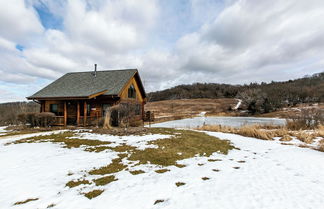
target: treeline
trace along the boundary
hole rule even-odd
[[[185,99],[212,98],[238,98],[243,100],[244,107],[252,113],[266,113],[285,106],[293,106],[302,103],[311,103],[324,102],[324,72],[294,80],[284,81],[286,82],[256,83],[252,83],[244,85],[234,85],[210,83],[197,83],[190,85],[181,85],[161,91],[153,92],[148,94],[149,101],[159,101],[164,100]]]
[[[18,115],[22,113],[35,112],[39,112],[40,110],[40,105],[34,102],[12,102],[8,103],[4,103],[0,104],[0,125],[4,125],[17,124],[18,120]]]

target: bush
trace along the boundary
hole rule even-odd
[[[54,116],[55,118],[55,114],[50,112],[43,112],[41,113],[23,113],[18,115],[18,119],[21,123],[30,125],[32,127],[47,127],[53,125],[53,124],[55,121]]]
[[[313,129],[318,127],[322,124],[324,124],[324,111],[323,109],[313,108],[309,108],[307,109],[302,109],[300,115],[298,115],[290,116],[288,120],[287,121],[287,128],[291,130],[309,129]]]

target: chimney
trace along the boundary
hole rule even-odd
[[[94,70],[94,77],[96,77],[97,71],[97,64],[94,64],[95,69]]]

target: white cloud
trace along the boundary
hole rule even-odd
[[[22,0],[12,0],[8,1],[4,0],[0,0],[0,36],[8,40],[26,43],[30,41],[31,36],[39,35],[43,30],[43,28],[39,21],[37,16],[33,8],[29,7],[27,8]]]
[[[255,81],[285,80],[323,71],[324,43],[324,2],[319,0],[288,0],[284,1],[278,0],[227,0],[221,3],[209,0],[190,0],[188,11],[179,11],[182,21],[188,16],[187,27],[179,27],[184,22],[174,22],[173,12],[165,11],[160,0],[61,0],[57,1],[43,0],[16,1],[0,1],[0,81],[12,84],[17,83],[29,83],[46,79],[52,80],[67,72],[92,70],[94,62],[98,64],[99,70],[106,69],[138,68],[148,91],[157,90],[185,83],[206,82],[243,83]],[[46,5],[52,13],[63,20],[61,30],[43,28],[37,14],[32,5]],[[16,44],[24,44],[23,52],[16,49]],[[34,85],[27,91],[38,90],[42,86]],[[186,34],[176,30],[186,30],[199,29]],[[169,39],[177,40],[176,43],[168,42]],[[169,18],[161,24],[161,18]],[[172,37],[173,33],[178,35],[182,37]]]

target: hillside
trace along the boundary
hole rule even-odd
[[[148,94],[149,100],[151,102],[167,100],[186,99],[192,99],[207,98],[211,99],[228,98],[238,98],[243,100],[243,103],[252,114],[259,113],[267,113],[286,106],[295,106],[296,104],[307,103],[319,103],[324,101],[324,72],[298,79],[282,82],[260,83],[252,83],[248,85],[234,85],[226,84],[204,83],[197,83],[190,85],[181,85],[168,89],[162,91],[152,92]]]
[[[238,99],[228,98],[223,98],[219,99],[192,99],[170,100],[158,101],[154,102],[150,102],[145,105],[145,111],[154,111],[155,121],[161,121],[178,119],[191,117],[200,114],[201,112],[205,112],[209,115],[218,115],[223,114],[230,109],[233,109],[238,103]]]

